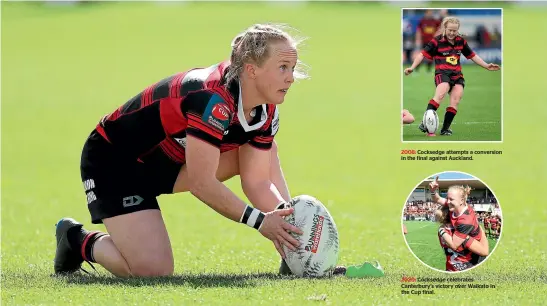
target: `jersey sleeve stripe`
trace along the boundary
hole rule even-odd
[[[182,79],[185,77],[186,73],[180,73],[174,78],[173,79],[169,85],[170,89],[170,96],[176,98],[180,98],[181,96],[180,89],[182,85]]]
[[[212,128],[203,123],[204,122],[200,119],[196,119],[194,115],[188,114],[188,125],[189,127],[193,127],[195,128],[203,131],[218,139],[222,139],[224,134],[220,131]]]
[[[432,58],[433,57],[424,50],[421,51],[421,52],[427,59],[431,60]]]
[[[156,84],[154,84],[146,88],[141,97],[141,108],[147,106],[151,104],[153,99],[153,95]]]

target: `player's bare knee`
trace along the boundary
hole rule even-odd
[[[130,268],[131,272],[131,276],[136,277],[154,277],[169,276],[173,274],[174,270],[174,264],[172,258],[171,260],[165,259],[167,260],[156,260],[146,261],[132,265]]]
[[[451,97],[450,106],[454,108],[456,108],[459,103],[460,103],[461,99],[461,95],[454,95],[452,96]]]

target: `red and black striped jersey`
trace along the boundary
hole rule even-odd
[[[99,133],[127,156],[156,167],[182,166],[185,162],[186,135],[197,137],[219,148],[221,152],[229,151],[247,143],[259,149],[270,149],[275,135],[278,129],[278,111],[275,105],[266,104],[258,106],[250,113],[255,115],[249,124],[244,117],[239,84],[237,80],[225,85],[225,76],[230,63],[225,61],[206,68],[196,68],[170,76],[150,86],[128,101],[113,112],[103,118],[96,128]]]
[[[422,54],[427,58],[435,61],[435,74],[446,74],[452,76],[457,76],[461,75],[461,69],[460,56],[463,55],[468,59],[474,58],[475,54],[469,46],[464,38],[457,36],[455,39],[454,44],[450,43],[444,35],[440,35],[433,38],[425,47],[422,51]]]
[[[460,271],[468,269],[474,266],[474,261],[475,254],[468,250],[461,247],[456,250],[453,250],[446,244],[444,239],[442,238],[443,234],[447,234],[452,237],[455,229],[450,226],[440,226],[438,233],[438,237],[440,245],[443,248],[446,258],[445,270],[454,272],[455,271]]]
[[[450,217],[451,217],[451,223],[455,230],[454,235],[455,235],[463,239],[467,238],[468,235],[478,241],[480,241],[481,237],[480,232],[480,227],[475,213],[472,207],[468,205],[466,209],[461,214],[457,216],[452,213]]]

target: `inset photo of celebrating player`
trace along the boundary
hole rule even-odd
[[[402,216],[402,230],[405,241],[409,249],[417,259],[430,268],[444,272],[459,272],[471,269],[481,264],[495,249],[500,238],[502,230],[502,212],[499,204],[494,194],[486,184],[474,176],[460,172],[443,172],[429,177],[418,184],[410,194],[405,203]]]
[[[502,9],[402,9],[402,59],[403,65],[401,73],[402,85],[402,142],[429,141],[501,142],[503,138],[503,125],[502,26]]]

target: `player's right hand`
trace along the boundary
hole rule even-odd
[[[429,185],[430,192],[435,192],[438,188],[439,187],[438,180],[439,177],[437,176],[434,181],[430,182]]]
[[[413,69],[409,67],[410,68],[406,68],[404,71],[405,75],[408,75],[412,73],[413,71]]]
[[[287,209],[280,209],[266,213],[262,224],[259,231],[264,236],[272,241],[282,258],[286,258],[281,245],[285,245],[288,248],[294,251],[300,245],[299,241],[290,235],[289,231],[299,235],[304,233],[297,227],[290,224],[283,219],[283,217],[292,214],[295,208],[289,208]]]

